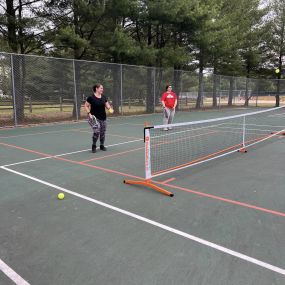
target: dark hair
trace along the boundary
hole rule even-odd
[[[172,86],[173,85],[169,84],[167,85],[166,86],[166,92],[168,88]]]
[[[93,86],[92,90],[93,88],[93,92],[96,92],[96,89],[100,87],[101,86],[103,85],[99,83],[97,83]]]

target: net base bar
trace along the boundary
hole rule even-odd
[[[147,187],[149,187],[167,196],[173,197],[175,195],[169,191],[166,190],[154,184],[153,184],[151,180],[141,180],[143,181],[135,180],[124,180],[125,185],[126,184],[137,185],[143,185]]]

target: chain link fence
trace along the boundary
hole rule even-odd
[[[160,98],[165,89],[166,84],[172,84],[174,90],[178,96],[178,110],[189,110],[199,108],[216,108],[240,106],[251,107],[274,107],[276,103],[276,95],[279,95],[281,105],[285,103],[285,80],[269,79],[256,79],[208,74],[199,74],[187,71],[140,66],[136,66],[86,61],[64,59],[4,53],[0,53],[0,127],[69,120],[78,120],[86,117],[84,106],[85,99],[92,94],[92,86],[96,83],[104,84],[104,93],[112,104],[114,108],[114,116],[121,115],[139,114],[161,112]]]

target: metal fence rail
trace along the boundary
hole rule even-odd
[[[178,97],[178,109],[183,110],[189,110],[195,108],[219,108],[227,106],[246,106],[271,107],[275,106],[277,91],[280,96],[280,104],[285,104],[285,80],[269,79],[255,79],[217,75],[199,74],[187,71],[140,66],[136,66],[106,63],[35,56],[5,53],[0,53],[0,127],[9,126],[15,126],[32,123],[48,122],[66,120],[78,120],[86,116],[83,106],[87,97],[92,94],[92,86],[98,82],[104,85],[104,93],[112,103],[115,111],[114,115],[124,115],[161,112],[160,98],[165,89],[166,84],[171,83]]]

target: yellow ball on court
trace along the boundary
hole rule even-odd
[[[110,114],[113,114],[114,112],[113,108],[110,108],[109,111]]]
[[[276,74],[280,73],[280,69],[277,68],[275,71]]]
[[[61,200],[63,200],[65,196],[64,193],[59,193],[58,195],[58,199]]]

